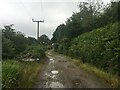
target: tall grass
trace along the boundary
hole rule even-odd
[[[2,88],[31,88],[34,84],[35,82],[39,72],[40,72],[41,67],[43,63],[31,62],[21,62],[13,60],[6,60],[8,61],[4,61],[2,65]]]
[[[95,66],[88,63],[84,63],[80,60],[73,58],[72,58],[68,56],[62,55],[64,54],[59,54],[60,55],[63,57],[68,58],[69,61],[73,63],[77,66],[81,68],[85,71],[91,73],[96,76],[96,77],[101,79],[110,85],[111,88],[120,88],[120,80],[118,76],[116,75],[114,75],[103,70],[96,67]],[[57,54],[59,53],[53,52],[52,53],[52,54],[57,55],[59,55]]]
[[[110,73],[108,73],[103,70],[101,70],[92,65],[85,63],[84,63],[79,60],[76,60],[75,59],[71,60],[71,61],[81,68],[90,73],[92,73],[96,75],[97,77],[102,79],[112,87],[114,88],[118,88],[120,86],[120,82],[119,84],[120,80],[118,79],[119,77],[118,76],[114,75],[113,75]]]

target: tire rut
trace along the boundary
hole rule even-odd
[[[48,59],[45,64],[42,70],[34,87],[37,88],[108,88],[109,86],[101,80],[96,78],[95,76],[89,73],[85,72],[81,69],[72,63],[65,57],[58,54],[59,55],[53,55],[51,50],[47,54]]]

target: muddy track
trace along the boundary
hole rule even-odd
[[[41,72],[36,83],[34,87],[37,88],[108,88],[110,87],[106,84],[100,79],[91,74],[84,71],[69,61],[68,58],[65,57],[58,54],[59,55],[53,55],[52,51],[49,51],[47,54],[48,59],[43,67]]]

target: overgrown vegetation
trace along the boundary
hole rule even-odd
[[[16,31],[12,28],[13,24],[12,25],[4,26],[4,28],[2,30],[2,47],[3,45],[2,50],[3,48],[2,53],[3,60],[4,59],[10,59],[18,57],[19,55],[20,54],[24,52],[27,52],[27,50],[33,54],[33,53],[35,54],[40,52],[41,54],[45,52],[45,48],[48,47],[46,46],[51,44],[51,43],[49,39],[46,35],[42,35],[39,40],[36,40],[36,39],[32,37],[27,37],[29,38],[25,37],[25,35],[23,33]],[[40,50],[39,52],[36,50]],[[40,57],[39,54],[38,57]],[[45,46],[44,48],[43,45]],[[44,42],[44,44],[42,43]],[[43,37],[45,38],[42,38]],[[33,49],[35,50],[32,50]]]
[[[118,76],[119,75],[114,75],[108,72],[104,72],[106,71],[100,69],[95,66],[88,63],[83,63],[82,60],[78,59],[80,58],[77,59],[70,56],[62,55],[64,54],[59,54],[62,58],[63,57],[67,58],[70,62],[75,64],[77,66],[83,69],[84,71],[94,75],[98,78],[103,80],[105,82],[110,85],[111,88],[116,88],[120,87],[120,80]],[[57,55],[58,55],[58,53],[57,53],[53,51],[52,54]]]
[[[79,36],[72,41],[70,47],[68,47],[67,42],[62,42],[60,45],[56,44],[55,43],[55,48],[54,48],[57,52],[69,55],[69,56],[77,58],[81,60],[85,63],[89,63],[96,66],[97,67],[103,69],[108,72],[110,72],[114,74],[119,74],[119,60],[120,52],[119,54],[120,48],[120,42],[118,38],[120,37],[119,33],[118,25],[120,25],[120,23],[113,23],[115,24],[110,24],[102,28],[100,28],[91,32],[86,33]]]
[[[32,45],[28,46],[22,54],[21,53],[22,58],[30,58],[28,57],[36,59],[37,58],[41,59],[45,57],[45,55],[46,47],[45,47],[41,45]]]
[[[42,63],[32,62],[21,62],[14,60],[6,60],[8,61],[4,61],[2,65],[3,70],[2,71],[2,87],[5,88],[32,88],[35,83],[37,77],[39,72],[40,72],[41,66],[42,68],[43,61],[40,62]]]
[[[57,27],[55,33],[54,31],[52,40],[54,44],[54,50],[62,54],[68,55],[71,57],[77,58],[79,60],[83,63],[86,63],[95,66],[105,72],[110,73],[113,75],[117,75],[119,78],[120,74],[120,70],[119,66],[120,66],[119,62],[120,52],[120,39],[119,41],[120,35],[120,28],[119,30],[120,23],[119,12],[118,14],[120,7],[120,2],[113,2],[107,6],[108,5],[105,6],[99,3],[95,4],[91,2],[83,2],[79,4],[80,12],[74,13],[73,14],[66,22],[66,24],[62,24]]]
[[[111,74],[112,73],[107,73],[104,71],[95,67],[94,65],[89,65],[91,64],[84,63],[79,60],[75,60],[75,59],[71,61],[81,68],[90,73],[95,74],[98,78],[102,78],[106,83],[108,83],[111,87],[116,88],[120,86],[120,83],[118,82],[120,82],[118,78],[119,77]]]
[[[82,2],[79,4],[79,8],[80,12],[74,12],[72,16],[69,18],[67,20],[65,24],[62,24],[58,26],[53,34],[52,42],[57,43],[55,42],[59,43],[65,38],[66,38],[71,41],[74,38],[84,33],[89,32],[93,30],[98,28],[103,27],[108,24],[116,22],[120,20],[119,15],[120,2],[112,2],[111,4],[107,5],[102,4],[102,2],[96,2],[92,1],[90,2]]]
[[[69,48],[69,55],[80,59],[85,63],[89,63],[94,65],[99,68],[103,69],[108,72],[110,72],[114,74],[117,74],[118,76],[119,67],[118,69],[119,64],[119,60],[118,58],[120,55],[119,50],[120,52],[120,45],[119,47],[120,43],[118,37],[120,37],[120,35],[118,33],[119,30],[118,27],[120,24],[120,23],[114,23],[116,24],[111,24],[104,27],[105,28],[100,28],[91,32],[83,34],[76,38],[72,41],[72,45]]]
[[[3,60],[2,69],[2,87],[5,88],[31,88],[36,80],[37,76],[40,71],[42,65],[44,61],[42,59],[46,58],[45,57],[45,52],[47,48],[48,45],[50,45],[50,41],[48,37],[45,34],[44,36],[46,37],[39,40],[36,40],[36,39],[32,37],[28,37],[28,38],[22,33],[17,31],[12,28],[13,24],[12,25],[4,26],[4,28],[2,30],[2,56]],[[44,41],[44,42],[46,44],[40,43]],[[49,40],[49,44],[48,42]],[[33,62],[30,62],[31,61]]]

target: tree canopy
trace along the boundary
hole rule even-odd
[[[71,17],[69,17],[65,23],[66,24],[61,24],[58,26],[53,34],[52,42],[54,42],[54,50],[62,54],[68,55],[71,57],[76,58],[82,62],[84,63],[88,63],[97,67],[110,73],[118,75],[119,73],[119,64],[120,50],[120,34],[119,30],[120,22],[120,1],[118,2],[111,2],[110,4],[106,5],[105,5],[101,3],[87,2],[83,2],[79,4],[79,12],[75,12]]]
[[[2,46],[3,50],[2,51],[2,55],[3,59],[6,58],[14,58],[15,57],[24,51],[29,45],[34,45],[32,44],[38,45],[38,42],[35,38],[31,37],[27,37],[29,38],[25,37],[25,35],[24,34],[18,31],[16,31],[12,28],[13,24],[9,25],[4,26],[3,30],[2,28]],[[47,39],[48,41],[48,38]]]
[[[62,38],[67,38],[71,40],[72,39],[80,35],[81,34],[92,31],[93,30],[104,26],[111,23],[112,21],[112,23],[120,20],[119,15],[120,15],[119,11],[120,6],[120,2],[113,2],[108,5],[105,5],[102,3],[85,2],[81,2],[79,5],[79,10],[81,11],[77,12],[74,12],[72,16],[69,18],[67,20],[65,24],[62,24],[58,26],[53,34],[52,42],[60,42],[60,40],[64,39]]]
[[[51,44],[51,42],[49,38],[49,37],[44,34],[40,36],[38,40],[39,43],[43,45],[47,45]]]

